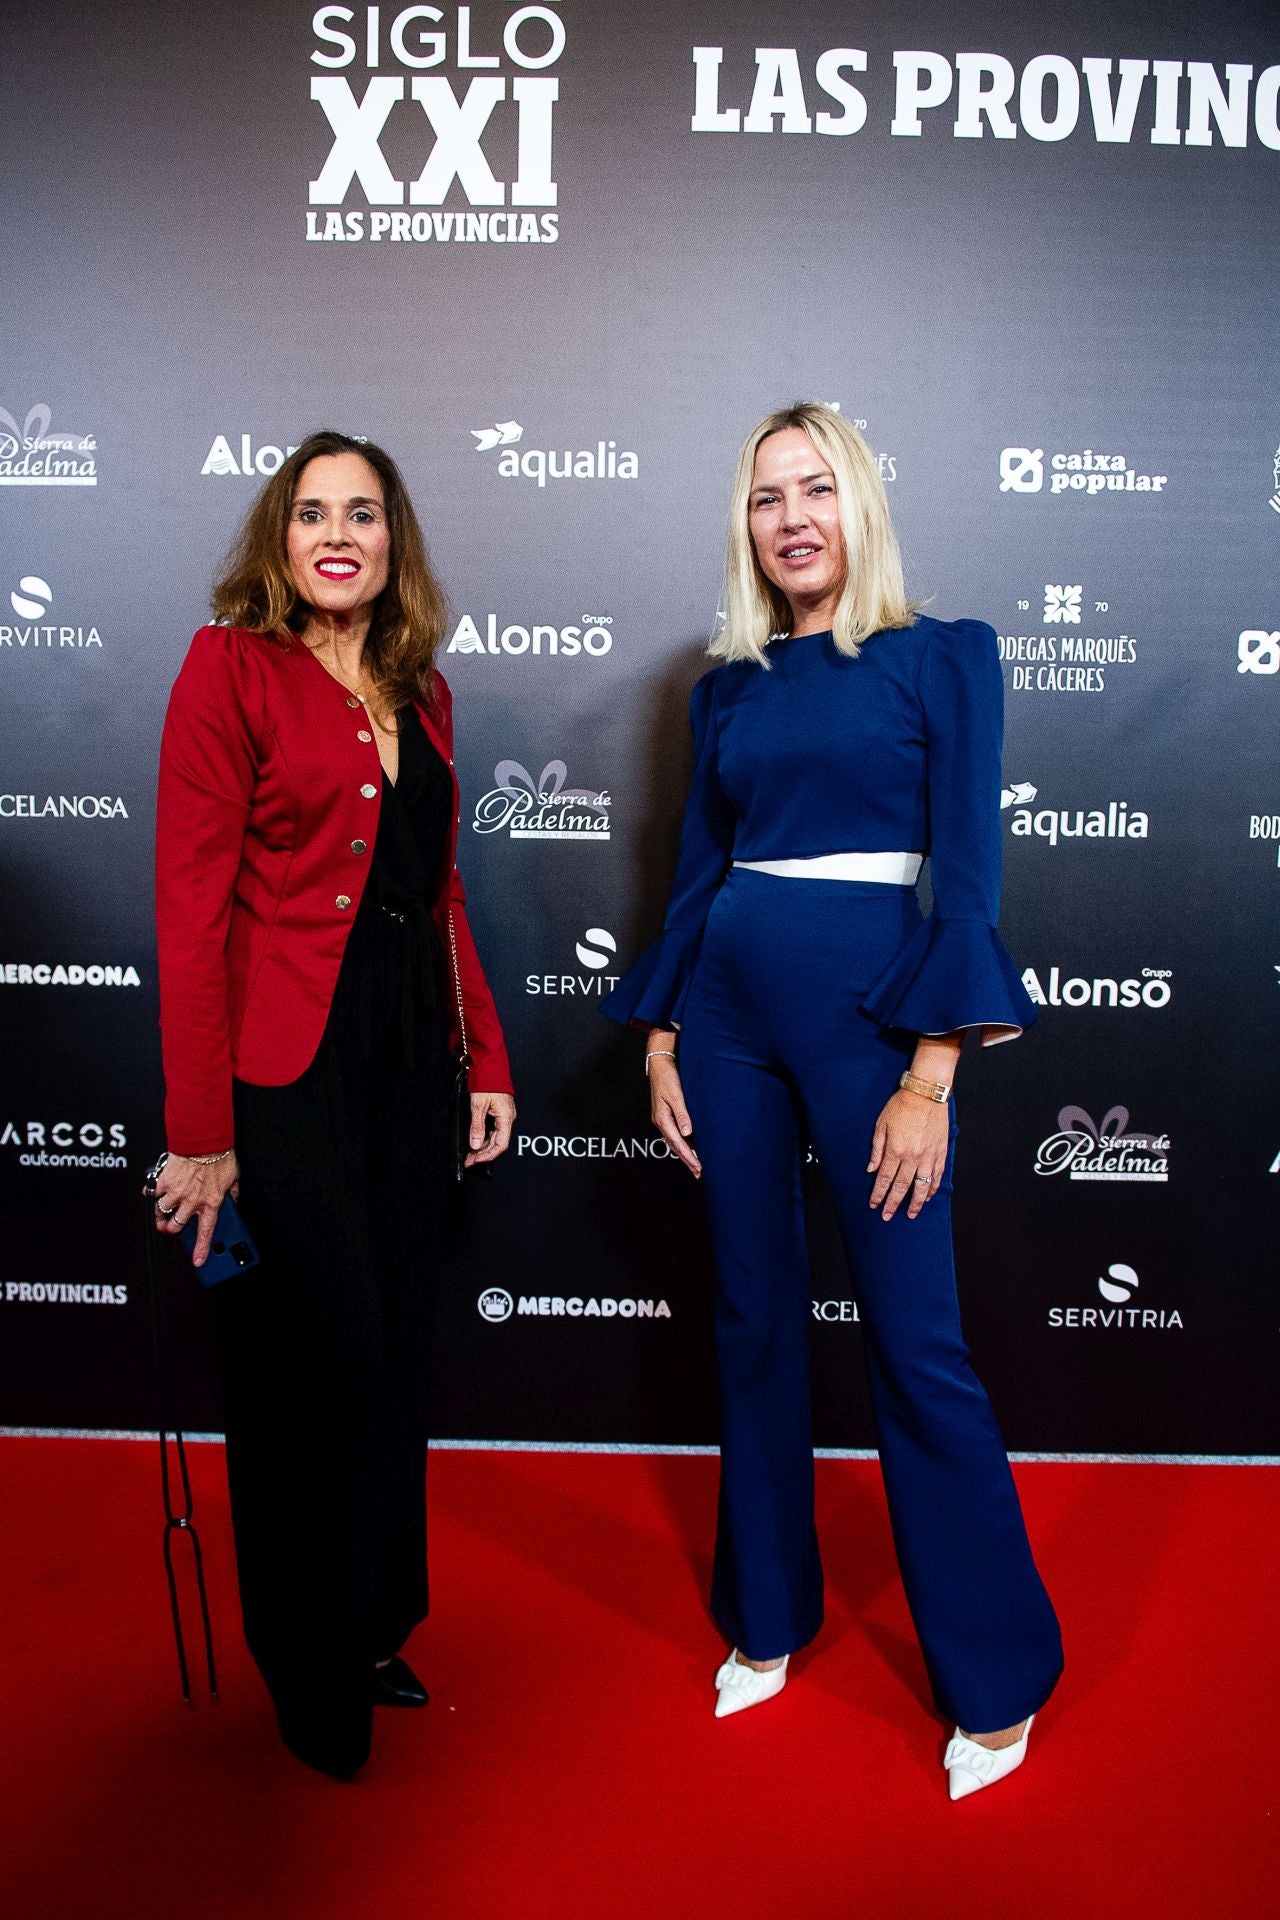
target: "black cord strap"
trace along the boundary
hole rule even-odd
[[[164,1512],[163,1556],[183,1699],[191,1705],[191,1682],[181,1615],[174,1555],[174,1538],[181,1535],[190,1541],[204,1646],[210,1699],[218,1700],[214,1644],[201,1545],[193,1517],[194,1503],[182,1430],[169,1422],[168,1389],[170,1378],[169,1346],[155,1224],[156,1178],[163,1160],[148,1171],[143,1189],[145,1265],[149,1301]],[[174,1476],[170,1453],[171,1440],[182,1502],[175,1508]]]

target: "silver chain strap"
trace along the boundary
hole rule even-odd
[[[462,1053],[464,1061],[469,1059],[465,1022],[465,1018],[458,960],[456,935],[452,907],[448,911],[448,928],[453,978],[458,1015]]]

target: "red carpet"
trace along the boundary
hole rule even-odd
[[[1017,1470],[1034,1542],[1064,1622],[1068,1675],[1037,1726],[1024,1770],[992,1791],[952,1807],[938,1761],[945,1731],[926,1710],[923,1675],[895,1578],[875,1463],[820,1463],[821,1520],[828,1571],[828,1626],[779,1701],[723,1724],[713,1721],[710,1679],[721,1650],[703,1606],[716,1467],[712,1459],[440,1452],[432,1460],[436,1610],[409,1650],[434,1696],[426,1713],[379,1713],[373,1761],[355,1786],[311,1776],[279,1748],[267,1703],[238,1640],[221,1449],[191,1449],[223,1670],[223,1703],[187,1712],[179,1702],[160,1570],[156,1456],[140,1443],[0,1440],[4,1513],[0,1902],[6,1920],[668,1920],[910,1920],[959,1916],[1270,1920],[1280,1912],[1275,1726],[1280,1684],[1276,1607],[1280,1568],[1275,1469],[1042,1464]]]

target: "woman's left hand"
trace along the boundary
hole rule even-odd
[[[496,1092],[472,1092],[470,1096],[471,1120],[469,1140],[471,1148],[464,1163],[465,1167],[493,1162],[508,1149],[516,1116],[515,1102],[510,1094]],[[490,1116],[493,1122],[493,1132],[487,1131]]]
[[[914,1220],[942,1181],[949,1143],[949,1120],[946,1106],[904,1089],[893,1093],[876,1122],[868,1171],[877,1175],[869,1202],[872,1208],[882,1207],[882,1218],[889,1221],[903,1201],[910,1196],[907,1217]]]

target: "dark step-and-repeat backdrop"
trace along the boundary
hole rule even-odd
[[[963,1061],[958,1237],[965,1324],[1013,1447],[1036,1450],[1276,1453],[1280,766],[1280,270],[1280,25],[1270,4],[899,0],[875,9],[730,0],[384,5],[44,3],[7,23],[1,122],[8,272],[0,378],[0,859],[3,863],[0,1367],[5,1425],[144,1428],[153,1407],[137,1188],[162,1135],[151,873],[155,758],[165,701],[219,561],[256,488],[308,430],[327,424],[386,443],[404,466],[453,605],[445,669],[455,690],[464,809],[460,861],[519,1077],[518,1143],[496,1179],[467,1195],[462,1255],[442,1298],[437,1431],[453,1437],[668,1443],[713,1441],[708,1241],[700,1195],[649,1130],[638,1039],[603,1022],[598,999],[659,925],[689,763],[685,700],[714,620],[732,454],[759,414],[796,396],[835,402],[864,428],[888,487],[913,589],[942,617],[983,616],[1000,632],[1007,692],[1005,937],[1042,1012],[1032,1035]],[[820,1443],[869,1445],[857,1300],[815,1171],[813,1339]],[[169,1275],[184,1421],[218,1428],[202,1292],[177,1265]]]

